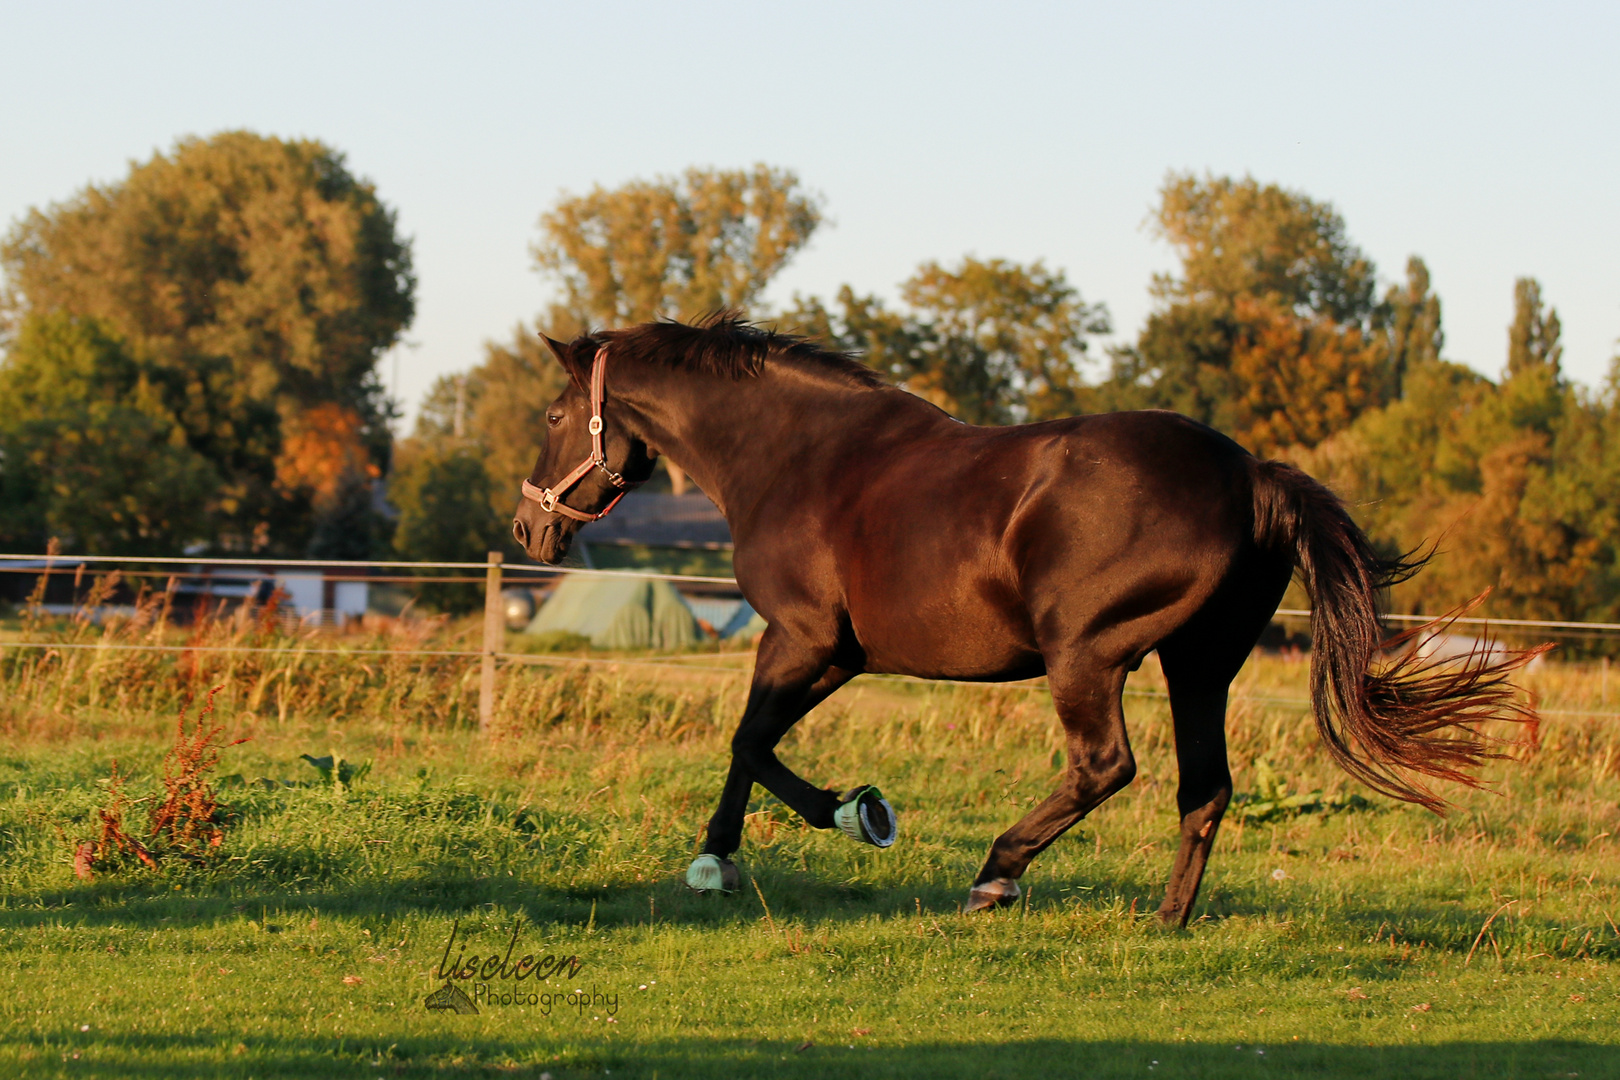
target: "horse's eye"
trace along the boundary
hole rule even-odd
[[[547,414],[547,420],[548,424],[553,427],[557,426],[562,421],[562,416],[558,414]]]

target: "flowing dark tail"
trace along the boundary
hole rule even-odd
[[[1399,651],[1397,658],[1374,671],[1376,655],[1420,642],[1450,624],[1465,608],[1383,642],[1376,606],[1379,592],[1421,570],[1427,554],[1390,560],[1380,557],[1335,494],[1300,470],[1282,462],[1257,460],[1253,465],[1254,534],[1262,548],[1291,551],[1312,599],[1311,699],[1317,728],[1333,758],[1350,774],[1384,794],[1443,813],[1447,804],[1411,773],[1478,787],[1473,771],[1494,754],[1481,725],[1503,720],[1529,724],[1531,742],[1540,721],[1509,679],[1512,672],[1552,646],[1546,644],[1491,663],[1489,650],[1480,647],[1462,659],[1429,661],[1417,646]]]

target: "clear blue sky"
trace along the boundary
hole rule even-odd
[[[1167,169],[1247,173],[1333,203],[1387,281],[1399,276],[1410,253],[1426,258],[1443,301],[1449,355],[1494,376],[1504,363],[1513,278],[1533,274],[1564,320],[1566,370],[1589,385],[1602,379],[1620,334],[1620,95],[1614,68],[1620,4],[884,4],[880,3],[750,4],[53,4],[11,2],[0,9],[7,50],[0,68],[0,220],[69,196],[89,181],[111,181],[179,136],[236,128],[321,139],[346,152],[353,170],[374,180],[413,240],[420,283],[418,320],[383,373],[411,411],[434,376],[477,363],[482,342],[543,308],[549,287],[529,265],[537,217],[561,194],[697,166],[789,166],[824,196],[831,223],[773,286],[770,299],[833,291],[843,282],[889,295],[921,260],[1000,256],[1063,267],[1087,299],[1108,304],[1120,337],[1133,336],[1149,309],[1148,278],[1173,260],[1141,226]]]

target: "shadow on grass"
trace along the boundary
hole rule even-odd
[[[704,927],[755,921],[762,916],[761,892],[776,918],[840,922],[925,913],[937,916],[957,913],[964,891],[934,886],[886,887],[829,883],[804,875],[763,872],[752,878],[745,873],[742,892],[728,896],[695,894],[675,879],[567,889],[511,876],[469,876],[464,865],[443,864],[411,875],[373,881],[277,888],[262,881],[194,882],[179,892],[161,878],[138,879],[132,874],[65,889],[12,892],[0,914],[0,928],[15,929],[48,923],[84,926],[182,927],[212,923],[244,914],[257,918],[262,910],[293,916],[300,912],[337,916],[396,918],[413,914],[450,915],[481,908],[519,913],[532,924],[587,923],[606,929],[655,923]]]
[[[569,888],[520,877],[468,875],[465,863],[443,862],[397,876],[281,888],[260,878],[196,878],[175,883],[137,870],[64,889],[11,892],[0,909],[0,929],[18,930],[48,925],[158,929],[203,928],[245,918],[297,920],[317,915],[389,922],[414,916],[450,917],[484,910],[518,916],[531,925],[594,926],[600,930],[670,926],[717,929],[755,925],[768,907],[775,921],[814,927],[872,920],[959,919],[965,889],[925,884],[838,883],[797,868],[762,866],[744,874],[742,892],[728,896],[694,894],[674,879]],[[1080,878],[1037,880],[1027,897],[1034,915],[1070,914],[1091,923],[1110,916],[1123,924],[1152,925],[1161,892],[1158,882],[1142,874],[1087,886]],[[1470,949],[1488,912],[1452,905],[1415,904],[1399,908],[1380,905],[1337,912],[1343,938],[1372,940],[1402,927],[1402,945],[1419,936],[1427,947],[1457,954]],[[1289,920],[1296,906],[1274,899],[1223,892],[1183,934],[1195,935],[1233,918]],[[1532,918],[1516,928],[1545,940],[1539,947],[1551,955],[1620,953],[1619,944]],[[1017,918],[1027,913],[1017,908],[972,919]]]
[[[195,1077],[432,1076],[566,1077],[611,1075],[618,1078],[821,1077],[834,1076],[960,1078],[967,1080],[1039,1076],[1248,1078],[1255,1077],[1357,1078],[1398,1075],[1404,1080],[1615,1075],[1616,1045],[1573,1041],[1484,1042],[1466,1041],[1407,1046],[1362,1046],[1301,1042],[1258,1044],[1132,1041],[1031,1040],[1017,1042],[889,1045],[851,1036],[851,1043],[826,1046],[760,1040],[663,1040],[644,1044],[547,1032],[516,1041],[453,1035],[457,1017],[447,1017],[445,1037],[408,1037],[387,1046],[371,1046],[362,1040],[236,1038],[232,1035],[76,1037],[18,1043],[6,1056],[21,1066],[18,1076],[62,1074],[65,1062],[73,1076],[163,1077],[184,1080]]]

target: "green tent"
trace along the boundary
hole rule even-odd
[[[562,630],[588,637],[594,647],[609,649],[680,649],[697,643],[700,635],[691,611],[670,583],[660,580],[610,578],[571,573],[554,590],[526,629],[531,635]]]

